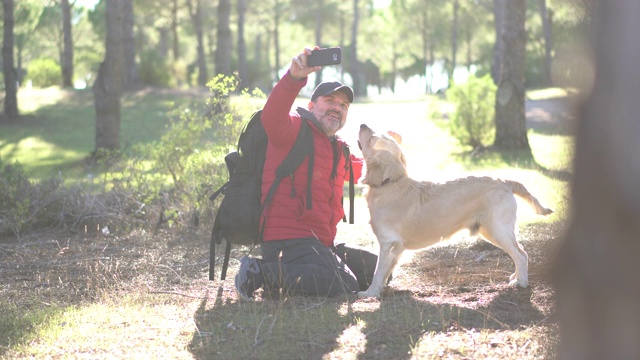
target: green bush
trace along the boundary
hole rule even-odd
[[[106,152],[97,155],[101,175],[72,183],[66,183],[59,177],[50,180],[32,181],[19,164],[0,163],[0,235],[13,233],[19,238],[25,233],[56,228],[62,228],[80,232],[87,229],[95,231],[108,227],[110,233],[130,230],[135,227],[164,224],[183,226],[194,226],[205,214],[211,219],[213,207],[207,197],[229,178],[223,157],[235,147],[239,134],[249,117],[263,102],[254,99],[265,95],[258,92],[241,94],[231,103],[231,96],[237,96],[238,77],[217,76],[209,84],[211,95],[206,104],[200,101],[177,108],[171,112],[167,132],[156,142],[137,145],[124,151]]]
[[[24,226],[29,215],[30,200],[27,190],[32,186],[22,167],[19,163],[11,164],[5,164],[0,161],[0,201],[3,205],[0,209],[0,233],[5,233],[10,231],[19,236],[22,227]]]
[[[483,148],[492,143],[495,135],[495,125],[494,121],[495,109],[495,100],[496,86],[489,74],[480,78],[473,76],[469,77],[467,83],[457,85],[451,88],[447,93],[448,98],[455,105],[455,111],[450,126],[451,133],[461,144],[471,146],[474,150]]]
[[[34,87],[42,87],[42,88],[62,84],[61,66],[54,60],[49,58],[41,58],[31,61],[28,65],[25,80],[31,80]]]
[[[249,99],[265,95],[257,92],[240,94],[240,98],[232,104],[229,97],[237,91],[238,82],[237,78],[218,75],[207,84],[212,92],[206,104],[194,103],[174,109],[169,114],[169,121],[166,132],[158,141],[135,146],[130,157],[124,159],[116,166],[111,166],[107,175],[107,182],[114,184],[119,190],[134,194],[137,201],[142,204],[155,204],[157,212],[156,218],[167,222],[171,225],[180,223],[190,225],[197,224],[203,213],[212,209],[208,196],[226,181],[228,176],[223,157],[235,146],[241,130],[252,112],[256,111],[257,103]],[[147,209],[153,208],[147,205]]]
[[[144,84],[152,86],[165,87],[169,87],[175,85],[175,81],[172,80],[172,71],[170,66],[165,58],[160,55],[153,49],[144,51],[140,55],[140,60],[138,77],[140,81]]]

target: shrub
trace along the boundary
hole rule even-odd
[[[179,223],[197,225],[202,212],[212,209],[208,196],[226,181],[228,176],[223,158],[236,143],[240,133],[250,114],[256,110],[257,104],[250,101],[250,97],[259,97],[265,95],[258,92],[240,94],[241,100],[231,103],[230,96],[237,91],[238,78],[219,75],[207,83],[212,93],[206,104],[194,103],[174,109],[169,114],[169,122],[165,134],[157,141],[151,143],[138,145],[134,147],[132,156],[109,170],[109,181],[119,188],[135,194],[140,203],[159,203],[158,218],[171,224]]]
[[[61,66],[54,60],[49,58],[41,58],[31,61],[27,67],[27,72],[25,80],[31,80],[34,87],[47,87],[62,84]]]
[[[0,160],[0,203],[4,204],[0,209],[0,233],[4,233],[10,231],[18,235],[25,222],[28,217],[30,202],[27,191],[31,184],[22,167],[19,163],[13,164],[3,164]]]
[[[98,184],[81,182],[67,185],[59,178],[53,178],[41,181],[35,181],[30,179],[19,164],[0,164],[0,201],[3,205],[0,209],[0,235],[11,233],[20,239],[22,234],[43,229],[64,228],[70,230],[78,230],[83,227],[91,229],[108,225],[112,232],[115,228],[124,229],[130,229],[133,224],[140,222],[140,204],[137,200],[135,195],[118,187],[114,187],[108,191],[98,192],[92,191]]]
[[[150,49],[142,52],[140,55],[139,75],[139,80],[144,84],[152,86],[167,87],[172,86],[172,72],[169,65],[164,57],[160,56],[155,50]]]
[[[496,87],[489,74],[480,78],[473,76],[469,77],[467,83],[456,85],[447,92],[447,95],[456,108],[450,126],[451,133],[461,144],[470,146],[475,150],[483,148],[492,143],[495,131],[494,115],[495,109],[495,99]]]
[[[223,158],[236,144],[239,134],[249,117],[262,103],[251,99],[265,94],[256,92],[252,94],[244,93],[232,104],[229,97],[237,91],[238,82],[236,77],[217,76],[208,84],[211,89],[211,96],[205,104],[198,102],[175,109],[171,113],[167,131],[158,141],[134,146],[125,152],[105,152],[96,157],[103,169],[102,176],[68,184],[58,178],[36,182],[30,179],[19,164],[11,165],[0,163],[0,235],[12,233],[19,238],[22,233],[45,229],[62,228],[78,232],[84,229],[98,231],[107,225],[110,233],[130,230],[135,227],[153,224],[197,225],[203,214],[212,214],[212,206],[207,197],[229,178]]]

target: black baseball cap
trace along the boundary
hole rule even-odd
[[[312,101],[316,100],[319,96],[327,96],[337,91],[341,91],[345,93],[348,98],[350,103],[352,103],[354,98],[354,94],[352,89],[350,87],[343,84],[337,81],[331,82],[324,82],[318,85],[314,90],[312,95],[311,100]]]

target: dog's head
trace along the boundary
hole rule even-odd
[[[361,149],[367,165],[367,171],[362,182],[372,187],[378,187],[386,184],[395,182],[402,178],[407,177],[406,162],[405,158],[400,147],[402,139],[399,134],[390,131],[385,134],[379,134],[375,132],[365,124],[362,124],[359,132],[358,144]]]

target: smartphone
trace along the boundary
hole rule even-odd
[[[341,47],[332,47],[328,48],[313,50],[311,54],[307,56],[307,65],[312,67],[315,66],[322,66],[340,64],[341,62]]]

